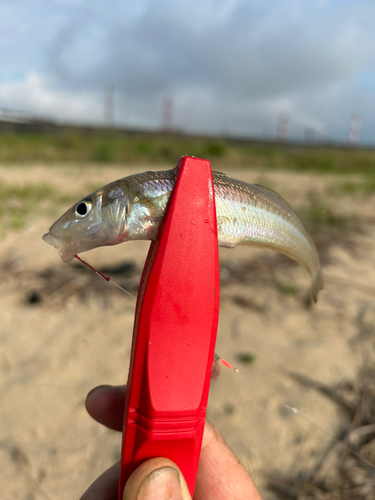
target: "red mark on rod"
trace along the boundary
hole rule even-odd
[[[104,274],[97,270],[82,259],[77,255],[75,255],[76,258],[92,270],[107,281],[108,283],[110,280],[110,278],[104,275]]]
[[[230,363],[223,359],[220,360],[220,361],[222,365],[223,365],[229,369],[232,369],[232,365]]]

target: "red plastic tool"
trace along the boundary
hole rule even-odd
[[[211,170],[209,161],[190,157],[182,157],[179,162],[179,175],[158,238],[151,245],[144,269],[138,294],[124,418],[122,456],[118,499],[122,500],[124,486],[131,473],[144,461],[153,457],[167,457],[174,461],[182,471],[192,496],[194,491],[202,440],[215,345],[219,310],[219,269],[216,212]]]

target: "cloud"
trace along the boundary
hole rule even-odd
[[[82,122],[96,122],[100,120],[103,113],[102,110],[94,96],[88,93],[72,92],[56,88],[42,75],[37,73],[30,73],[23,81],[13,81],[0,84],[0,100],[3,108],[25,111],[45,115],[51,115],[60,119],[73,120],[79,117]]]
[[[137,2],[109,0],[105,3],[95,0],[77,2],[55,2],[46,15],[53,20],[54,32],[49,28],[48,42],[43,47],[44,61],[37,69],[49,91],[77,103],[77,113],[91,101],[91,115],[99,114],[106,85],[114,85],[116,89],[116,118],[121,123],[159,126],[161,119],[162,102],[165,96],[174,96],[175,125],[181,128],[274,136],[279,113],[286,113],[290,118],[290,132],[295,136],[301,136],[306,127],[337,137],[346,138],[349,119],[353,111],[363,112],[367,130],[372,130],[375,139],[375,119],[369,116],[369,106],[375,104],[375,90],[371,78],[375,64],[375,11],[371,0],[316,1],[306,2],[299,0],[266,0],[262,3],[245,0],[145,0]],[[365,82],[358,77],[367,71],[370,75]],[[57,110],[57,104],[51,105],[50,110]],[[38,47],[44,45],[38,38]],[[365,95],[367,104],[363,107]]]

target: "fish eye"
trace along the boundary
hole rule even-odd
[[[75,214],[76,216],[81,218],[86,216],[89,212],[92,206],[92,203],[88,201],[80,201],[76,207],[75,212]]]

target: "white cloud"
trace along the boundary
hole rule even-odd
[[[31,112],[35,112],[39,114],[55,116],[61,119],[80,119],[83,121],[99,121],[102,115],[100,105],[93,95],[87,92],[71,92],[54,87],[43,75],[34,72],[29,74],[23,81],[13,81],[0,84],[0,107]]]

